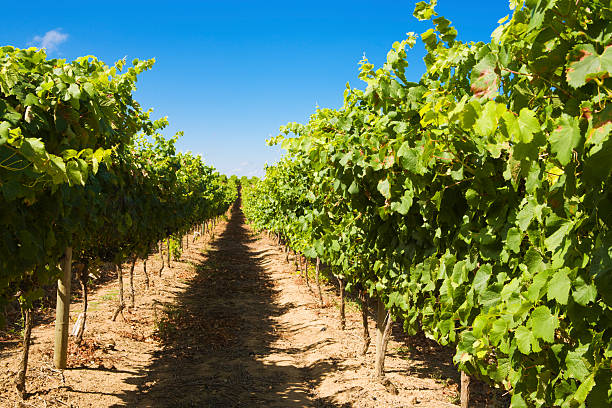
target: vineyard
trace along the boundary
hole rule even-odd
[[[612,402],[611,292],[612,288],[611,191],[612,157],[611,130],[612,12],[607,2],[540,1],[510,2],[515,8],[512,18],[501,20],[489,43],[461,43],[451,22],[435,13],[435,1],[418,3],[414,15],[421,20],[430,20],[433,27],[419,36],[411,33],[388,52],[386,64],[377,69],[365,59],[361,61],[360,78],[368,85],[364,91],[346,87],[342,109],[317,109],[307,124],[289,123],[271,143],[280,143],[289,151],[281,162],[266,169],[266,178],[244,189],[245,214],[255,227],[273,232],[281,243],[315,263],[318,277],[320,264],[326,265],[344,290],[363,300],[367,296],[377,300],[376,374],[383,378],[386,343],[393,320],[400,322],[409,334],[423,333],[440,344],[455,348],[454,364],[462,371],[462,399],[468,399],[470,376],[482,379],[511,393],[511,407],[608,407]],[[406,80],[407,54],[419,39],[425,44],[427,69],[418,83]],[[367,302],[363,302],[364,320],[367,324]],[[365,324],[365,350],[370,340]]]
[[[436,0],[417,3],[413,15],[432,28],[393,43],[381,68],[362,57],[358,72],[364,88],[346,86],[341,109],[317,108],[306,124],[288,123],[267,144],[281,146],[286,154],[275,164],[266,166],[264,179],[222,175],[198,155],[176,149],[183,132],[167,138],[168,118],[155,118],[134,99],[138,76],[154,67],[155,60],[120,60],[111,66],[90,55],[70,61],[48,57],[45,49],[0,46],[0,359],[11,358],[0,394],[0,406],[35,406],[33,400],[52,406],[268,406],[373,407],[377,406],[608,407],[612,404],[612,109],[612,7],[608,0],[510,0],[511,15],[500,20],[489,42],[462,42],[452,22],[436,13]],[[447,384],[402,375],[405,344],[448,356]],[[407,78],[408,58],[418,42],[424,44],[426,72],[415,83]],[[95,389],[100,378],[69,372],[95,363],[102,373],[114,371],[114,389]],[[138,381],[123,376],[135,366],[103,356],[121,349],[138,361]],[[88,400],[72,387],[85,376],[101,400]],[[52,392],[33,371],[55,378]],[[95,299],[94,319],[87,319],[90,300]],[[35,366],[27,369],[33,343]],[[124,391],[131,380],[137,389]],[[51,325],[47,308],[54,309]]]
[[[2,47],[0,85],[0,182],[3,231],[0,243],[0,305],[4,307],[17,297],[21,310],[24,332],[22,364],[17,376],[17,389],[25,398],[28,355],[32,325],[32,307],[44,294],[44,288],[58,279],[54,361],[56,368],[66,368],[72,268],[82,287],[84,306],[75,342],[82,341],[87,315],[87,287],[91,275],[95,276],[101,263],[112,263],[117,271],[120,295],[113,320],[126,308],[123,292],[122,262],[131,261],[130,284],[136,261],[158,252],[163,259],[162,242],[166,242],[167,264],[171,262],[170,254],[190,232],[204,233],[205,227],[227,211],[237,194],[236,181],[220,175],[203,163],[201,157],[186,153],[177,153],[174,145],[180,135],[167,139],[158,132],[168,124],[165,118],[153,121],[132,97],[138,75],[153,66],[154,61],[133,61],[133,66],[126,69],[123,59],[110,67],[93,57],[84,57],[71,62],[47,59],[44,50]],[[134,301],[134,290],[131,284],[132,305]]]

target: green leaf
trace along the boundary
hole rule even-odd
[[[536,117],[534,112],[526,108],[522,108],[520,112],[518,119],[518,123],[520,128],[520,132],[521,136],[520,141],[523,143],[530,143],[533,139],[533,134],[540,131],[540,125]]]
[[[485,57],[480,60],[474,67],[471,74],[471,90],[475,96],[480,98],[493,99],[498,95],[499,87],[499,77],[496,71],[496,65],[497,61],[495,57],[492,53],[488,53]]]
[[[51,156],[49,164],[49,167],[52,179],[55,184],[62,184],[67,181],[66,167],[64,161],[60,157],[56,156]]]
[[[352,119],[350,118],[343,117],[338,120],[337,124],[339,128],[347,132],[351,129],[352,121]]]
[[[390,198],[391,197],[390,188],[390,184],[388,180],[386,179],[382,179],[384,180],[380,180],[377,186],[378,191],[386,198]]]
[[[576,303],[582,306],[584,306],[596,300],[597,295],[597,290],[594,285],[588,284],[585,282],[583,278],[579,276],[574,281],[574,288],[572,292],[572,297]]]
[[[595,373],[590,374],[580,385],[574,395],[574,400],[580,403],[584,403],[588,395],[593,388],[595,384]]]
[[[554,252],[561,243],[567,234],[572,228],[572,223],[566,220],[561,223],[559,228],[552,234],[546,238],[544,242],[547,249]]]
[[[399,161],[403,168],[415,174],[423,174],[424,170],[422,165],[420,164],[418,150],[411,148],[409,142],[404,142],[399,149],[397,153],[397,157],[399,158]]]
[[[566,269],[557,271],[549,282],[548,287],[547,295],[550,300],[555,299],[560,303],[564,305],[567,304],[571,283]]]
[[[1,146],[6,143],[9,137],[9,131],[11,126],[9,122],[3,121],[4,122],[0,122],[0,146]]]
[[[551,134],[550,138],[551,150],[559,161],[563,166],[567,165],[571,159],[573,150],[579,145],[581,139],[581,135],[577,119],[566,114],[563,114],[559,119],[555,130]]]
[[[565,358],[565,362],[567,373],[570,378],[574,378],[582,382],[590,373],[590,371],[586,361],[583,356],[586,351],[586,348],[580,348],[575,351],[568,352]]]
[[[332,242],[331,249],[334,251],[339,251],[341,247],[340,246],[339,242],[337,240],[333,240]]]
[[[430,29],[421,34],[421,38],[422,40],[425,44],[427,49],[434,49],[437,44],[437,37],[435,32],[434,29]]]
[[[473,281],[472,285],[476,293],[479,294],[483,292],[487,288],[487,284],[490,277],[492,273],[492,266],[489,264],[483,264],[477,271]]]
[[[491,339],[492,344],[498,345],[501,340],[507,338],[508,334],[509,325],[506,320],[500,318],[494,321],[491,330],[489,334]]]
[[[515,333],[515,337],[519,351],[524,354],[529,354],[531,351],[531,345],[533,340],[533,336],[530,330],[523,326],[521,326],[516,329]]]
[[[516,393],[512,395],[510,408],[528,408],[528,406],[525,401],[520,394]]]
[[[535,303],[543,295],[541,292],[545,285],[548,283],[549,273],[546,269],[537,273],[534,277],[532,283],[529,287],[527,291],[527,299]]]
[[[488,101],[484,106],[474,126],[474,130],[479,134],[485,136],[489,136],[493,134],[497,128],[498,122],[497,103],[493,101]]]
[[[608,77],[610,72],[612,72],[612,46],[609,45],[605,48],[603,53],[599,55],[592,44],[579,44],[572,50],[570,59],[573,61],[568,64],[567,75],[568,84],[574,88],[578,88],[584,85],[589,81],[598,78]]]
[[[516,143],[520,142],[522,137],[521,135],[521,131],[518,120],[511,111],[506,111],[502,116],[505,132],[505,133],[512,141]]]
[[[472,101],[472,102],[464,106],[460,113],[459,118],[461,118],[461,124],[465,129],[469,129],[473,127],[478,116],[481,108],[480,104],[476,101]]]
[[[514,252],[517,253],[520,251],[520,247],[522,239],[522,234],[520,230],[514,227],[509,229],[507,235],[506,240],[506,244],[509,249]]]
[[[96,93],[93,84],[89,82],[87,82],[83,84],[83,89],[87,95],[91,96],[89,97],[94,97]]]
[[[78,185],[85,185],[85,180],[83,174],[80,169],[78,163],[73,160],[66,163],[66,172],[71,183]]]
[[[537,202],[534,200],[529,200],[522,208],[517,215],[517,223],[521,231],[526,231],[535,215],[537,206]]]
[[[441,35],[442,40],[446,42],[453,42],[457,35],[457,30],[452,26],[450,21],[443,17],[439,17],[433,20],[436,25],[436,29]]]
[[[37,105],[39,104],[39,101],[37,96],[31,93],[28,93],[24,101],[24,106],[28,106]]]
[[[68,88],[68,93],[71,97],[72,99],[76,99],[76,100],[80,99],[81,95],[81,92],[78,85],[73,83],[74,84],[70,84]]]
[[[532,331],[536,338],[540,338],[547,342],[552,343],[554,340],[554,332],[558,325],[558,320],[551,313],[549,308],[545,306],[539,306],[531,312],[530,320]]]
[[[540,173],[541,175],[541,169],[538,163],[532,161],[527,177],[525,184],[526,191],[529,193],[533,193],[540,187],[542,183]]]
[[[41,139],[35,138],[25,138],[20,148],[20,152],[29,160],[34,162],[38,162],[46,158],[46,153],[45,146]]]
[[[409,211],[412,205],[413,201],[413,192],[411,188],[406,189],[399,202],[393,202],[391,205],[391,209],[405,216]]]
[[[543,258],[537,250],[531,247],[525,254],[524,259],[525,264],[527,267],[530,274],[534,275],[538,273],[543,270],[545,265],[542,261]]]
[[[486,316],[482,315],[477,315],[473,322],[473,331],[475,336],[477,337],[481,337],[488,324],[489,320]]]
[[[414,16],[420,20],[429,20],[433,16],[437,15],[434,10],[437,0],[430,0],[430,2],[422,1],[416,4],[413,13]]]

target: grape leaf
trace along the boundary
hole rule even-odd
[[[535,337],[540,338],[547,342],[552,343],[554,339],[554,332],[558,325],[558,319],[552,315],[549,308],[545,306],[539,306],[531,312],[530,321],[532,330]]]
[[[567,78],[568,84],[574,88],[578,88],[584,85],[589,81],[595,78],[607,77],[612,70],[612,45],[608,45],[600,56],[591,44],[579,44],[571,52],[571,57],[572,62],[569,63],[567,71]]]

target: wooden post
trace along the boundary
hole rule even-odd
[[[171,268],[171,262],[170,264],[171,259],[170,248],[170,237],[167,237],[167,246],[168,252],[167,259],[168,267]]]
[[[30,345],[31,340],[32,318],[32,312],[30,308],[22,308],[22,311],[24,319],[24,328],[23,341],[22,358],[15,382],[16,387],[22,399],[26,399],[27,395],[26,388],[26,378]]]
[[[384,329],[384,320],[386,316],[386,311],[383,302],[379,299],[377,299],[376,310],[376,350],[375,363],[376,373],[377,377],[380,377],[380,372],[379,361],[381,353],[382,342],[382,338]]]
[[[161,266],[159,271],[159,275],[160,277],[162,276],[162,272],[164,268],[165,264],[164,266],[163,246],[163,242],[160,241],[158,244],[159,252],[161,260]]]
[[[125,318],[123,314],[123,311],[125,307],[124,299],[123,284],[123,280],[122,267],[120,262],[115,264],[117,272],[118,277],[119,295],[119,301],[118,306],[112,317],[112,321],[115,321],[120,312],[125,321]]]
[[[318,290],[319,303],[320,307],[323,307],[323,303],[321,287],[320,282],[320,259],[318,256],[316,259],[316,282]]]
[[[461,397],[460,395],[461,403],[461,408],[468,408],[469,406],[470,388],[470,376],[464,372],[462,370],[461,373]]]
[[[339,283],[340,293],[340,328],[341,330],[345,330],[346,324],[345,309],[344,288],[344,281],[343,279],[339,277],[338,279]]]
[[[67,247],[61,262],[62,275],[58,281],[56,311],[55,336],[54,349],[54,364],[57,369],[65,369],[67,364],[67,356],[69,325],[69,315],[71,291],[71,274],[72,252],[72,247]]]
[[[362,290],[360,295],[361,301],[361,310],[363,330],[363,345],[362,349],[361,354],[365,356],[366,355],[371,341],[368,324],[368,306],[366,292],[365,290]]]
[[[134,271],[137,258],[136,256],[133,256],[129,274],[129,281],[130,287],[131,301],[130,305],[132,310],[135,306],[135,299],[134,278]]]
[[[147,270],[147,258],[144,258],[143,261],[143,270],[145,277],[145,286],[146,290],[148,290],[150,286],[150,282],[149,277]]]

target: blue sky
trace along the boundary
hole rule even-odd
[[[430,27],[412,17],[415,1],[370,0],[334,1],[218,1],[191,2],[61,2],[10,2],[3,5],[3,26],[0,32],[0,44],[19,47],[46,46],[50,56],[71,59],[84,55],[94,55],[108,63],[127,56],[128,61],[156,57],[156,67],[140,77],[136,98],[144,108],[154,108],[155,116],[168,116],[171,124],[166,134],[184,130],[185,136],[179,141],[179,149],[201,154],[207,162],[227,174],[262,176],[264,162],[272,163],[280,157],[280,150],[265,145],[265,139],[277,134],[280,126],[292,121],[305,122],[316,107],[340,107],[346,82],[357,88],[363,86],[357,78],[359,60],[365,55],[377,66],[383,63],[387,52],[394,41],[404,39],[407,31],[421,33]],[[463,41],[487,41],[500,18],[510,13],[507,0],[473,1],[438,0],[437,12],[452,21]],[[409,55],[409,79],[417,80],[424,70],[422,46],[418,45]]]

